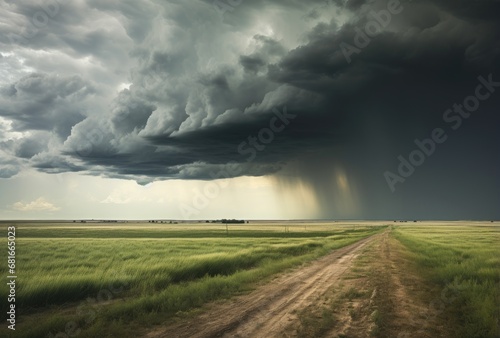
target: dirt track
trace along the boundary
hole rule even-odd
[[[307,265],[280,276],[269,283],[261,286],[249,294],[233,298],[229,302],[221,304],[214,304],[205,312],[186,323],[182,323],[150,332],[146,337],[187,337],[191,338],[226,337],[282,337],[289,324],[297,320],[296,312],[313,303],[333,285],[351,265],[353,260],[365,245],[381,235],[374,235],[333,252]]]

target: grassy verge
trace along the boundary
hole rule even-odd
[[[500,233],[498,227],[475,226],[445,227],[431,226],[421,227],[415,226],[407,227],[401,226],[392,232],[393,236],[403,244],[411,253],[411,259],[417,263],[419,273],[429,282],[439,285],[442,289],[438,306],[445,306],[456,315],[462,327],[460,331],[463,337],[473,338],[478,337],[499,337],[500,299]]]

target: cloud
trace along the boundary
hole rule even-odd
[[[0,178],[9,178],[15,176],[19,171],[19,170],[16,166],[12,165],[3,165],[1,166],[0,167]]]
[[[49,202],[42,197],[41,197],[31,202],[25,203],[24,203],[20,201],[13,204],[12,208],[19,211],[55,211],[60,210],[60,208]]]
[[[49,139],[50,137],[48,133],[40,132],[34,132],[29,136],[23,137],[20,141],[15,143],[15,155],[20,158],[27,159],[31,158],[36,155],[44,151],[48,150]]]
[[[0,115],[13,121],[12,128],[18,131],[35,130],[50,130],[63,139],[69,136],[72,127],[85,118],[85,111],[79,104],[91,94],[93,90],[90,84],[86,83],[78,76],[61,76],[35,73],[24,77],[9,86],[0,89]]]
[[[0,73],[6,75],[0,85],[0,118],[9,121],[9,128],[0,125],[2,150],[0,177],[9,177],[27,167],[50,173],[70,172],[134,180],[143,184],[151,181],[173,179],[213,179],[223,172],[228,176],[297,175],[299,181],[311,187],[325,201],[342,199],[340,184],[321,185],[322,181],[345,181],[332,178],[333,172],[346,172],[352,204],[369,204],[374,211],[379,201],[392,202],[391,197],[377,198],[385,183],[380,175],[414,140],[441,124],[442,111],[470,94],[478,75],[494,74],[495,79],[500,78],[500,24],[493,14],[500,10],[498,1],[433,0],[422,2],[401,1],[402,11],[392,16],[389,23],[347,59],[340,46],[344,43],[354,45],[374,14],[387,9],[387,1],[246,1],[222,14],[211,1],[154,1],[107,3],[88,1],[60,3],[56,14],[30,38],[8,39],[15,34],[19,37],[37,11],[43,11],[42,1],[23,1],[2,4]],[[464,149],[449,143],[452,160],[429,169],[425,187],[451,188],[452,183],[442,184],[437,177],[445,168],[459,177],[468,177],[468,170],[460,165],[462,158],[476,158],[473,149],[479,149],[480,160],[498,168],[496,141],[500,143],[494,126],[498,124],[498,98],[492,98],[482,108],[470,132],[462,136],[469,146]],[[250,159],[241,146],[257,136],[276,118],[274,111],[286,108],[295,118],[267,144]],[[500,186],[499,180],[493,177],[491,187]],[[354,191],[370,186],[364,194]]]

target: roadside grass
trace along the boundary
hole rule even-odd
[[[499,337],[500,333],[499,323],[500,313],[500,228],[496,226],[398,226],[391,234],[411,252],[411,259],[417,263],[418,272],[429,282],[439,285],[442,289],[438,306],[442,306],[448,311],[453,311],[461,326],[460,330],[462,337],[472,338]]]
[[[36,225],[24,226],[18,225],[16,246],[18,275],[16,294],[16,306],[18,310],[17,337],[53,337],[60,333],[69,336],[76,334],[81,337],[109,336],[130,337],[141,327],[151,327],[177,315],[181,315],[208,302],[250,290],[258,283],[283,270],[296,266],[383,230],[386,227],[370,226],[359,226],[355,229],[344,227],[333,227],[328,231],[316,231],[313,225],[308,225],[308,231],[301,231],[297,228],[287,233],[276,230],[259,231],[258,227],[245,229],[239,231],[233,229],[228,235],[221,229],[206,230],[203,237],[199,238],[198,228],[185,230],[157,226],[138,230],[133,228],[90,227],[87,233],[81,228]],[[6,298],[7,289],[3,284],[0,288],[0,297]],[[0,335],[8,337],[10,333],[2,326]],[[0,272],[6,276],[7,270],[2,265]],[[3,301],[2,311],[7,310]],[[149,233],[151,238],[144,237]]]

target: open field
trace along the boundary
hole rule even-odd
[[[4,326],[0,327],[0,336],[25,337],[138,337],[261,337],[378,337],[498,337],[500,271],[500,228],[498,223],[474,222],[424,222],[412,223],[374,222],[261,222],[228,225],[196,223],[184,224],[120,223],[33,223],[16,223],[17,279],[16,302],[18,317],[15,335]],[[6,299],[7,287],[1,285],[1,298]],[[8,276],[4,263],[0,272]],[[3,232],[11,224],[3,223]],[[6,310],[6,302],[2,300],[2,310]]]
[[[18,309],[17,337],[40,337],[63,333],[69,335],[77,333],[80,337],[111,336],[137,336],[129,332],[161,322],[173,316],[200,306],[207,302],[244,292],[276,273],[323,255],[332,250],[355,242],[370,235],[381,231],[382,227],[370,225],[322,223],[304,224],[263,223],[255,224],[229,225],[229,232],[223,224],[165,224],[133,223],[119,224],[41,223],[16,223],[16,263],[18,271],[16,305]],[[6,299],[7,289],[5,283],[1,289],[2,299]],[[2,274],[8,276],[6,266],[2,265]],[[0,334],[11,334],[3,326]],[[7,310],[5,301],[2,310]]]
[[[489,223],[474,223],[461,222],[441,224],[431,222],[393,226],[375,241],[366,246],[355,261],[351,269],[321,297],[311,306],[305,308],[300,312],[298,321],[289,327],[288,332],[297,336],[312,337],[396,337],[400,338],[419,337],[447,337],[452,338],[465,337],[498,337],[500,274],[499,255],[500,229],[497,222],[494,227]]]
[[[500,315],[500,233],[498,225],[494,226],[486,224],[482,226],[435,226],[429,232],[429,227],[424,226],[398,227],[393,233],[395,238],[409,250],[408,257],[414,262],[417,272],[430,284],[439,286],[441,293],[439,298],[432,304],[439,309],[447,308],[452,312],[460,324],[460,335],[464,337],[500,337],[499,321]]]

